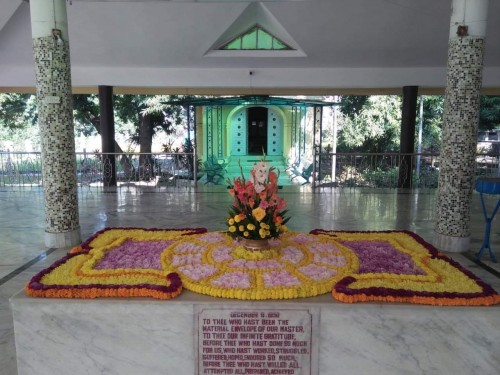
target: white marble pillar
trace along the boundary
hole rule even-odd
[[[30,2],[31,21],[38,105],[38,120],[40,128],[42,147],[42,169],[44,188],[45,214],[45,243],[47,247],[71,247],[81,242],[79,222],[77,192],[76,167],[73,121],[73,109],[66,4],[66,0],[37,0]]]
[[[434,245],[443,251],[454,252],[463,252],[470,249],[470,216],[475,173],[475,161],[483,64],[484,48],[488,7],[488,0],[453,0],[448,53],[447,84],[445,93],[439,182],[437,212],[437,220],[435,228]]]

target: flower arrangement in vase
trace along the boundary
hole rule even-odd
[[[287,230],[286,224],[290,218],[286,216],[286,201],[278,195],[278,184],[279,170],[277,174],[274,167],[270,167],[265,158],[255,164],[250,172],[250,178],[246,181],[240,164],[241,175],[232,181],[228,179],[230,194],[234,199],[227,222],[229,235],[234,238],[241,238],[245,240],[247,249],[255,250],[268,248],[267,240],[278,237]],[[258,240],[264,240],[264,244],[257,244]]]

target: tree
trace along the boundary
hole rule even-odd
[[[74,115],[75,133],[86,136],[89,136],[97,134],[101,135],[99,99],[97,95],[75,94],[73,98]],[[118,159],[126,177],[129,178],[136,175],[136,172],[134,167],[128,156],[124,154],[123,150],[116,140],[114,140],[114,152],[121,154]]]
[[[401,118],[401,96],[370,96],[361,110],[357,110],[349,114],[345,114],[340,118],[341,128],[339,132],[339,152],[350,152],[354,151],[378,153],[396,151],[399,149],[399,142]]]
[[[163,131],[171,135],[175,130],[175,125],[182,124],[182,107],[170,105],[164,103],[172,100],[172,97],[163,95],[157,96],[135,95],[117,95],[114,99],[116,113],[119,120],[136,124],[136,131],[132,136],[133,141],[139,145],[141,154],[139,160],[140,169],[139,175],[147,179],[152,177],[153,167],[153,161],[150,155],[145,155],[151,153],[151,149],[153,137],[158,131]]]
[[[480,112],[479,129],[483,130],[500,129],[500,96],[482,96],[480,104]]]
[[[182,108],[162,103],[172,100],[170,96],[118,95],[113,98],[117,121],[115,123],[118,130],[125,124],[132,123],[135,129],[131,137],[134,142],[140,145],[140,153],[150,153],[154,134],[159,131],[164,131],[168,134],[173,133],[176,125],[182,124]],[[17,132],[31,128],[35,129],[37,124],[37,104],[35,95],[23,94],[0,94],[0,128],[3,139],[7,128],[11,138],[15,139],[12,132]],[[101,133],[99,113],[99,101],[97,95],[73,95],[75,134],[88,136]],[[136,173],[127,156],[123,155],[119,160],[126,174],[150,178],[153,166],[153,162],[150,156],[141,155],[140,165],[149,165],[147,173]],[[122,147],[115,141],[115,152],[123,153]]]
[[[436,153],[440,151],[442,130],[442,121],[444,106],[444,96],[424,96],[423,111],[422,151],[425,152]]]
[[[0,94],[0,125],[10,129],[18,129],[26,127],[27,124],[35,124],[37,119],[36,102],[36,96],[29,94]]]
[[[74,111],[73,114],[74,118],[75,134],[86,136],[91,136],[97,133],[100,134],[100,125],[99,100],[97,95],[75,94],[73,97],[73,107]]]
[[[4,147],[11,148],[13,145],[19,147],[24,147],[26,140],[31,140],[35,147],[40,143],[38,130],[36,126],[37,120],[37,103],[35,95],[27,94],[6,94],[2,93],[0,96],[0,149]]]
[[[352,116],[359,115],[362,110],[369,100],[369,96],[342,96],[340,103],[340,110],[342,114],[352,117]]]

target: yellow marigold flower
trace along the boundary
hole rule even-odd
[[[228,224],[230,225],[234,225],[234,223],[235,223],[233,218],[231,218],[228,220]]]
[[[262,228],[259,230],[259,234],[263,239],[266,235],[266,230]]]
[[[251,223],[250,222],[247,226],[247,229],[251,231],[252,231],[256,229],[255,225]]]
[[[241,220],[240,216],[238,215],[237,214],[234,218],[234,221],[237,223],[239,223]]]
[[[266,215],[266,214],[265,210],[260,207],[258,207],[252,210],[252,215],[259,223]]]
[[[245,230],[245,226],[244,225],[240,225],[238,229],[239,229],[240,232],[244,232]]]
[[[266,236],[266,234],[264,233],[260,233],[260,236],[263,240]]]
[[[248,237],[249,236],[249,232],[247,231],[246,231],[243,233],[244,237]]]
[[[229,228],[229,232],[234,233],[236,231],[236,227],[233,225],[232,224]]]

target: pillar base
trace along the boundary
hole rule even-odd
[[[471,238],[470,236],[464,237],[458,237],[445,235],[434,231],[434,236],[433,243],[435,247],[442,251],[447,252],[461,253],[469,251],[470,248]]]
[[[80,228],[78,227],[77,229],[70,231],[61,233],[57,233],[45,232],[45,245],[50,248],[63,248],[72,247],[81,244],[81,237]]]

